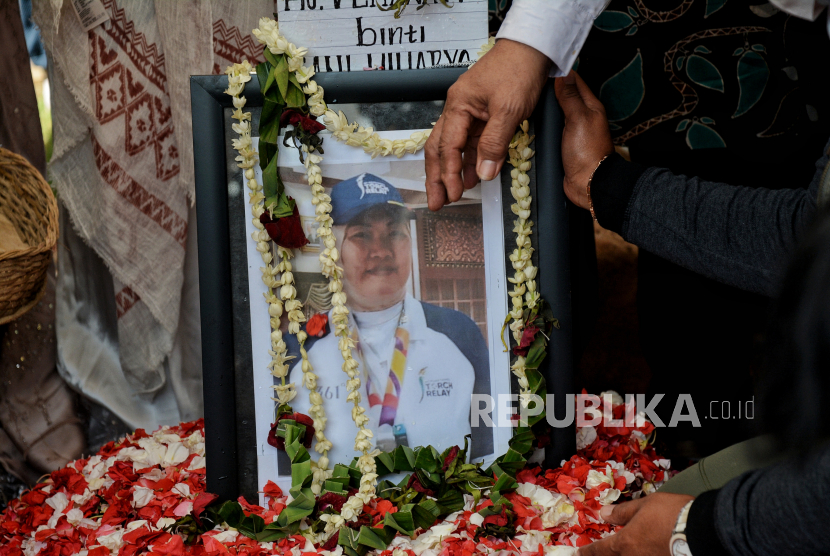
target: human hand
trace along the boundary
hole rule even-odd
[[[633,501],[610,506],[604,506],[601,510],[601,516],[606,522],[617,525],[625,525],[623,529],[611,536],[583,547],[577,552],[577,556],[667,556],[671,555],[669,543],[681,509],[694,498],[687,495],[656,493]]]
[[[585,209],[589,208],[587,188],[591,176],[602,159],[614,151],[604,107],[600,101],[594,96],[585,82],[572,70],[567,76],[556,79],[554,84],[556,95],[565,117],[565,122],[562,141],[562,158],[565,177],[563,185],[567,197],[575,204]]]
[[[506,157],[509,143],[519,124],[532,113],[548,75],[552,63],[544,54],[524,44],[501,38],[491,50],[459,78],[449,90],[443,112],[425,145],[426,175],[426,187],[429,209],[435,210],[460,199],[464,190],[474,187],[480,179],[489,180],[498,176]]]

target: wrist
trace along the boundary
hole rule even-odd
[[[592,200],[589,196],[588,188],[591,185],[596,173],[603,163],[612,152],[596,156],[592,156],[590,164],[578,163],[581,167],[579,171],[574,173],[568,173],[566,168],[566,175],[564,179],[564,183],[567,196],[576,206],[589,211]]]
[[[517,66],[514,67],[529,69],[534,75],[538,74],[545,79],[550,71],[553,64],[550,58],[538,50],[530,46],[520,42],[505,38],[501,38],[496,41],[493,50],[499,49],[499,52],[503,53],[513,59]]]
[[[587,199],[588,209],[594,221],[597,221],[597,219],[591,194],[591,185],[594,178],[595,173],[599,168],[602,163],[607,159],[609,155],[605,155],[597,164],[594,169],[589,176],[586,188],[586,195]]]
[[[686,528],[689,512],[694,501],[695,500],[691,500],[682,507],[678,515],[674,529],[673,529],[669,544],[670,552],[672,556],[692,556],[687,539],[686,532]]]

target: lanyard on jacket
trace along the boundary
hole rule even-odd
[[[380,425],[389,425],[394,426],[401,391],[406,369],[409,340],[409,333],[402,325],[407,321],[403,307],[395,333],[393,351],[389,371],[387,377],[385,392],[381,395],[376,384],[372,379],[372,374],[366,366],[366,359],[363,355],[361,344],[356,326],[353,330],[353,336],[358,354],[366,371],[366,387],[368,401],[370,408],[381,405]]]

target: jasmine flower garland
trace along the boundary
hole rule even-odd
[[[515,201],[510,210],[518,217],[514,222],[514,233],[516,233],[516,246],[509,258],[515,273],[508,281],[514,284],[513,290],[509,292],[513,308],[508,315],[513,319],[509,326],[516,344],[521,344],[525,323],[525,311],[535,309],[540,299],[535,280],[537,269],[531,262],[533,250],[530,237],[533,223],[530,219],[530,207],[532,199],[530,195],[530,179],[527,173],[531,167],[530,159],[535,153],[529,146],[533,139],[528,133],[529,123],[524,121],[510,143],[509,150],[509,162],[514,167],[511,171],[511,193]],[[519,355],[511,368],[517,377],[521,390],[519,396],[521,402],[526,408],[530,401],[531,392],[526,374],[526,356]]]
[[[241,123],[233,127],[241,137],[233,145],[240,153],[238,160],[248,182],[256,232],[253,237],[266,265],[263,269],[263,280],[269,289],[266,294],[272,326],[271,373],[282,381],[276,387],[278,404],[286,404],[297,395],[292,384],[286,384],[287,368],[286,346],[278,327],[283,311],[288,313],[288,332],[297,336],[302,360],[303,384],[309,391],[310,415],[314,422],[316,442],[315,449],[320,455],[313,469],[312,491],[319,495],[323,483],[332,476],[327,455],[332,446],[324,433],[327,419],[321,395],[316,390],[317,378],[309,361],[304,345],[307,335],[300,327],[305,318],[293,282],[290,250],[278,247],[278,264],[268,266],[271,261],[269,237],[258,218],[265,212],[264,197],[251,169],[257,157],[250,140],[250,113],[241,114],[245,101],[241,94],[252,68],[247,61],[230,67],[228,93],[234,97],[235,116]],[[361,404],[361,381],[359,365],[353,355],[355,345],[349,326],[347,299],[342,282],[343,269],[338,266],[339,254],[332,228],[331,199],[322,185],[321,154],[313,147],[302,144],[306,179],[311,189],[318,235],[325,246],[319,256],[321,272],[329,281],[328,287],[332,295],[331,323],[343,358],[342,368],[347,377],[347,401],[353,404],[351,415],[357,429],[353,448],[362,455],[356,460],[361,477],[358,491],[345,502],[339,515],[326,516],[324,536],[329,537],[348,521],[356,521],[365,506],[375,497],[378,474],[375,458],[380,452],[373,448],[373,432],[366,426],[369,420]],[[392,140],[383,138],[371,128],[365,128],[349,122],[343,113],[329,110],[324,100],[324,91],[313,79],[314,69],[301,67],[306,49],[296,47],[280,34],[278,23],[263,17],[253,33],[271,54],[286,56],[289,74],[300,84],[311,115],[321,117],[334,138],[348,145],[359,147],[373,158],[380,156],[414,154],[423,149],[431,130],[415,132],[407,139]],[[528,124],[524,122],[510,144],[510,161],[513,166],[511,192],[515,201],[511,208],[518,217],[515,228],[517,247],[509,258],[514,268],[510,330],[517,343],[521,342],[525,310],[535,308],[539,300],[535,279],[536,269],[530,261],[533,250],[530,239],[532,224],[529,219],[531,198],[527,173],[533,153],[529,146],[533,138],[527,134]],[[512,367],[519,380],[524,404],[530,394],[524,358],[520,356]],[[492,48],[492,41],[482,47],[482,53]],[[271,291],[279,286],[279,298]]]
[[[359,492],[349,498],[340,512],[342,520],[327,520],[326,529],[332,532],[342,526],[345,521],[354,521],[361,512],[364,505],[374,497],[377,474],[371,440],[372,432],[365,426],[369,421],[361,404],[359,366],[353,355],[354,342],[349,329],[347,299],[342,282],[342,268],[337,266],[339,255],[334,235],[332,231],[333,220],[330,214],[332,209],[330,197],[322,185],[322,175],[319,167],[322,157],[309,151],[306,145],[302,146],[305,155],[306,179],[312,190],[312,203],[315,207],[315,219],[318,223],[317,233],[323,242],[324,247],[319,256],[322,274],[329,279],[329,290],[332,294],[332,323],[335,335],[339,338],[338,344],[343,360],[342,368],[348,377],[346,384],[348,393],[347,400],[353,403],[351,415],[358,429],[355,441],[355,450],[362,453],[357,462],[362,474],[360,482]],[[322,397],[315,391],[317,404],[312,407],[312,411],[322,410]]]
[[[292,384],[286,384],[287,368],[287,348],[280,331],[279,322],[284,310],[283,301],[293,302],[296,291],[293,286],[293,276],[290,270],[290,265],[285,256],[288,251],[278,246],[277,255],[277,264],[271,264],[274,259],[271,249],[270,238],[260,220],[261,215],[265,212],[261,185],[257,182],[253,167],[258,158],[252,144],[250,123],[251,112],[241,112],[247,101],[241,94],[245,83],[251,80],[250,73],[253,67],[246,61],[228,67],[229,88],[224,92],[232,96],[235,109],[232,117],[240,122],[232,125],[232,129],[240,136],[231,142],[240,155],[236,157],[238,167],[242,169],[248,186],[252,215],[252,223],[257,230],[251,234],[265,266],[261,268],[263,284],[268,288],[264,295],[269,307],[269,315],[271,319],[271,361],[268,366],[272,375],[280,380],[280,384],[273,387],[277,397],[272,399],[282,405],[287,405],[297,394]],[[290,303],[290,309],[296,310],[296,303]],[[274,293],[277,288],[281,289],[279,297]],[[293,317],[297,318],[296,311]]]

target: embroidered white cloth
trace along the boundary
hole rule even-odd
[[[90,319],[83,306],[68,300],[58,306],[59,363],[65,376],[85,393],[106,405],[130,425],[155,428],[159,420],[189,420],[201,413],[201,384],[181,377],[200,376],[199,350],[191,347],[186,358],[173,345],[198,338],[198,295],[188,295],[183,306],[181,293],[199,282],[195,263],[185,276],[186,249],[195,247],[189,222],[194,191],[189,75],[219,73],[229,64],[245,59],[260,62],[260,50],[250,33],[260,17],[277,11],[273,0],[230,2],[215,0],[101,0],[111,19],[85,33],[70,0],[46,0],[34,3],[35,14],[50,60],[55,145],[49,173],[78,235],[103,260],[112,275],[114,290],[90,292],[94,295],[113,295],[117,321],[117,347],[101,328],[107,316]],[[80,297],[78,284],[93,284],[84,278],[83,266],[61,274],[73,284],[64,283],[66,295]],[[123,376],[102,381],[107,372]],[[160,395],[172,387],[177,396]],[[152,403],[166,403],[164,409],[150,407]],[[101,354],[118,352],[118,360]]]

